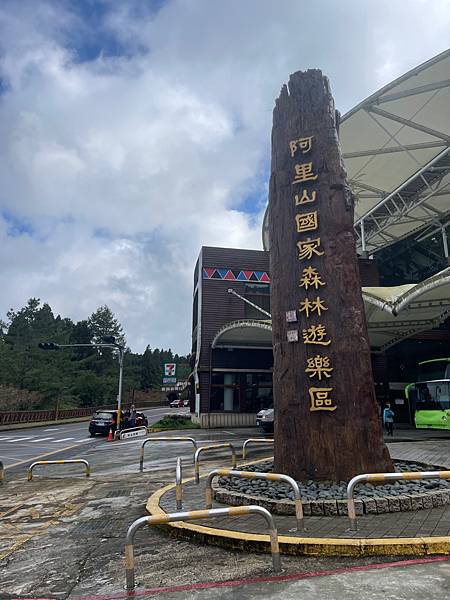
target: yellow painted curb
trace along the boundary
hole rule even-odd
[[[285,554],[298,555],[343,556],[411,556],[441,554],[450,554],[450,536],[437,537],[397,538],[309,538],[293,536],[279,535],[280,551]],[[213,528],[188,522],[176,522],[167,524],[162,527],[175,535],[184,539],[195,539],[209,544],[222,546],[228,548],[259,552],[270,552],[269,536],[267,535]],[[156,492],[147,500],[146,509],[149,514],[161,516],[167,514],[160,506],[160,501],[163,495],[174,488],[176,484],[169,484]],[[185,484],[195,479],[191,478],[184,481]]]

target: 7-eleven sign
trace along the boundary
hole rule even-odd
[[[176,374],[176,363],[165,363],[164,366],[164,376],[167,377],[174,377]]]

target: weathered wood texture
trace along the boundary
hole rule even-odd
[[[288,474],[298,479],[346,480],[358,473],[391,471],[392,464],[384,442],[375,398],[368,340],[353,229],[353,199],[348,187],[337,134],[336,114],[328,80],[318,69],[292,74],[288,86],[283,87],[274,109],[272,139],[272,162],[269,203],[270,219],[270,238],[271,298],[274,350],[275,444],[275,467],[277,472]],[[328,394],[337,409],[311,411],[311,398],[309,390],[312,386],[319,388],[333,388]],[[333,371],[328,379],[323,373],[321,379],[306,372],[307,358],[328,356]],[[303,344],[302,330],[320,324],[325,326],[330,345]],[[308,260],[299,258],[298,241],[320,237],[322,256],[314,255]],[[318,228],[305,234],[297,231],[295,215],[317,210]],[[306,290],[298,285],[305,267],[315,267],[325,285]],[[297,163],[312,162],[313,171],[318,177],[301,185],[293,184]],[[306,298],[314,301],[318,296],[328,309],[321,314],[300,312],[300,302]],[[292,156],[289,141],[313,136],[311,148],[306,154],[299,150]],[[316,201],[297,206],[294,195],[300,193],[306,188],[310,196],[316,191]],[[299,342],[287,342],[287,329],[298,329]],[[286,311],[297,310],[298,323],[286,323]]]

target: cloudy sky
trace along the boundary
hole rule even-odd
[[[20,308],[32,295],[50,303],[55,312],[77,320],[85,317],[106,302],[122,322],[130,348],[141,353],[147,344],[187,353],[190,347],[192,272],[201,245],[260,248],[262,213],[266,206],[272,108],[281,86],[293,71],[317,67],[330,77],[337,105],[342,113],[397,76],[449,47],[450,38],[450,6],[448,0],[275,0],[0,0],[0,319],[10,307]]]

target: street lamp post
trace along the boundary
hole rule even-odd
[[[117,429],[120,430],[121,413],[122,393],[123,369],[124,356],[124,352],[125,348],[121,345],[116,342],[114,336],[107,336],[102,339],[109,345],[111,345],[118,350],[119,366],[119,378],[118,389],[117,402],[118,406],[117,415]]]
[[[111,336],[105,336],[103,339],[105,343],[73,344],[58,344],[54,342],[42,342],[38,344],[39,348],[46,350],[57,350],[61,348],[86,347],[97,348],[108,348],[118,350],[119,366],[119,376],[117,402],[117,429],[120,430],[122,392],[123,372],[124,354],[125,350],[124,346],[116,342],[115,337]]]

